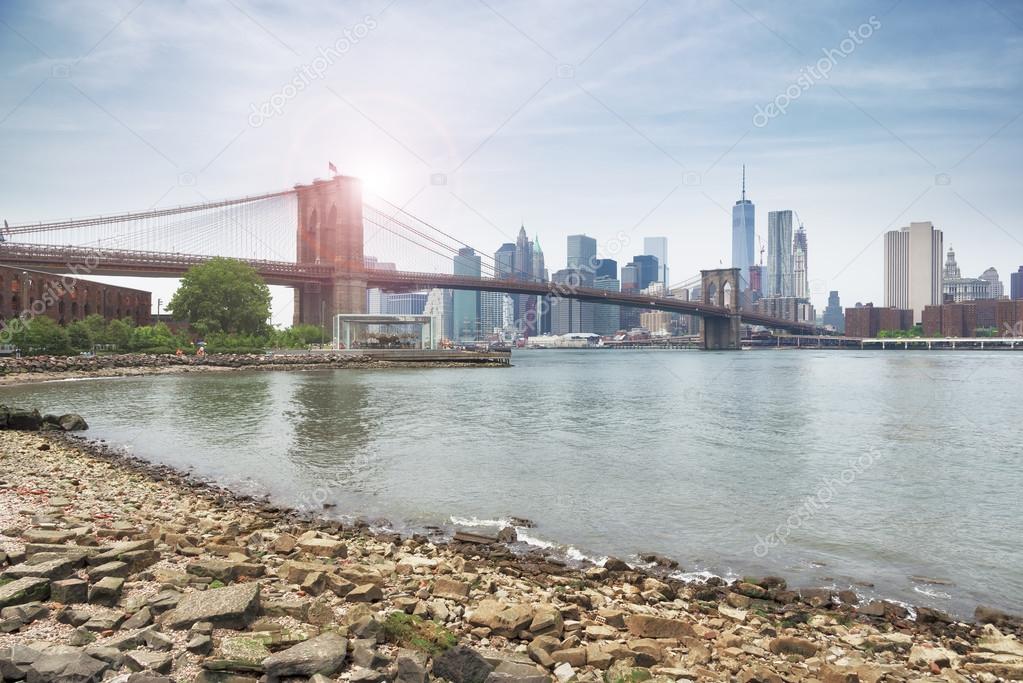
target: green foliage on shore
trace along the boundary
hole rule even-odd
[[[425,620],[417,616],[407,614],[403,612],[394,612],[387,615],[383,625],[383,630],[388,641],[402,646],[414,648],[435,656],[457,644],[457,636],[437,622]]]
[[[218,333],[256,335],[267,335],[270,330],[269,324],[271,297],[269,289],[256,270],[243,262],[233,259],[217,257],[189,269],[181,280],[181,284],[166,307],[176,320],[189,321],[195,330],[205,336]]]
[[[100,314],[95,314],[62,327],[47,316],[38,316],[26,322],[11,325],[10,343],[20,350],[23,355],[67,355],[79,352],[173,354],[179,349],[190,355],[195,353],[197,340],[205,340],[207,353],[263,353],[268,349],[304,349],[327,338],[319,327],[312,325],[298,325],[285,329],[267,329],[264,334],[233,334],[217,332],[204,336],[184,330],[175,332],[164,322],[139,327],[129,318],[106,321]]]
[[[921,324],[917,324],[907,330],[881,330],[878,334],[878,338],[906,339],[923,337],[923,329]]]

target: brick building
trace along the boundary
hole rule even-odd
[[[151,312],[151,292],[111,285],[67,275],[60,275],[15,267],[0,265],[0,324],[28,312],[34,316],[45,315],[63,325],[82,319],[92,314],[101,314],[106,320],[130,318],[138,325],[150,324]]]
[[[909,309],[901,309],[886,307],[876,307],[871,304],[845,309],[845,335],[851,337],[870,338],[877,337],[879,332],[887,330],[907,330],[913,327],[913,311]]]

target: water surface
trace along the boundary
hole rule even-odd
[[[996,352],[767,351],[716,353],[677,351],[516,351],[511,369],[414,369],[217,373],[52,383],[0,388],[0,400],[53,412],[80,411],[91,424],[90,435],[124,446],[139,456],[211,477],[246,492],[267,493],[287,504],[337,503],[339,510],[412,526],[525,517],[537,522],[528,539],[560,544],[592,557],[657,552],[677,558],[686,570],[724,574],[780,573],[794,586],[874,584],[857,590],[969,615],[978,602],[1023,612],[1023,472],[1019,434],[1023,354]]]

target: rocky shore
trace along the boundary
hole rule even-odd
[[[664,683],[688,681],[867,683],[881,682],[1023,680],[1023,621],[995,610],[979,608],[973,624],[922,607],[912,612],[895,603],[856,604],[856,595],[817,588],[791,588],[779,577],[750,577],[730,585],[721,580],[687,583],[668,578],[674,562],[651,555],[649,569],[639,570],[611,557],[604,565],[572,568],[540,551],[520,557],[507,549],[516,534],[510,526],[495,538],[464,532],[451,539],[398,535],[311,517],[194,481],[170,469],[116,456],[99,445],[57,432],[0,432],[0,678],[6,681],[221,681],[227,683],[286,680],[416,683],[442,679],[454,683]]]
[[[484,355],[474,356],[467,354],[465,359],[457,362],[446,360],[406,362],[382,359],[355,353],[283,353],[267,355],[253,354],[211,354],[204,356],[178,356],[170,354],[141,354],[137,353],[95,356],[40,356],[20,358],[0,358],[0,385],[66,379],[152,375],[188,372],[211,372],[237,370],[280,370],[377,368],[415,366],[444,367],[498,366],[507,364]]]

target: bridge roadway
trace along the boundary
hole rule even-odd
[[[338,279],[365,279],[368,287],[405,291],[437,288],[522,294],[549,295],[595,303],[603,303],[727,320],[732,312],[726,308],[673,298],[631,294],[545,282],[464,277],[444,274],[377,270],[372,269],[357,273],[346,273],[326,264],[306,264],[284,261],[241,259],[256,269],[269,285],[298,286],[310,283],[325,285]],[[0,244],[0,264],[59,273],[75,273],[80,276],[100,275],[144,277],[181,277],[190,267],[211,260],[212,256],[149,251],[98,249],[89,247],[40,245],[6,242]],[[815,325],[789,321],[742,311],[739,316],[744,323],[785,330],[799,334],[816,334]]]

